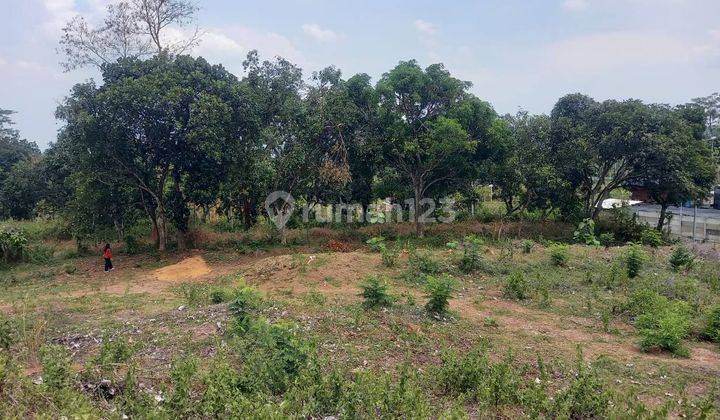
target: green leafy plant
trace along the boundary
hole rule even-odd
[[[482,240],[474,236],[466,236],[463,241],[463,254],[459,263],[459,267],[463,272],[468,273],[472,272],[482,267],[482,258],[480,253],[480,249],[482,244]]]
[[[521,271],[515,271],[507,277],[504,290],[504,294],[509,298],[519,300],[523,300],[529,298],[530,285],[528,281],[525,277]]]
[[[425,308],[432,316],[439,316],[446,313],[449,305],[449,301],[452,297],[452,293],[454,285],[454,279],[446,274],[438,277],[428,276],[427,283],[425,288],[427,301]]]
[[[228,306],[229,311],[233,316],[237,323],[237,325],[241,332],[247,331],[253,316],[260,309],[262,302],[262,298],[259,292],[255,289],[249,286],[245,286],[238,289],[234,300]]]
[[[598,239],[601,245],[607,248],[611,246],[616,242],[614,234],[610,232],[606,232],[599,235]]]
[[[387,282],[377,276],[372,275],[367,277],[360,287],[362,290],[359,296],[363,298],[363,306],[366,308],[372,308],[387,307],[392,305],[393,299],[388,292],[388,287]]]
[[[663,243],[662,233],[654,229],[648,227],[641,232],[640,242],[645,245],[655,248],[660,247]]]
[[[567,245],[556,244],[551,247],[550,251],[551,263],[556,266],[561,267],[566,267],[569,259],[569,249]]]
[[[666,350],[679,356],[686,357],[689,355],[689,351],[683,344],[683,339],[688,336],[690,324],[688,305],[682,301],[672,301],[674,302],[662,303],[657,307],[639,316],[636,323],[642,338],[640,344],[642,351],[650,351],[655,349]]]
[[[381,251],[380,249],[381,254],[381,258],[384,266],[391,268],[397,264],[397,260],[399,255],[399,248],[395,247],[382,246]]]
[[[373,237],[367,240],[366,243],[372,251],[376,252],[380,252],[382,248],[385,244],[385,238],[381,236],[377,237]]]
[[[587,245],[595,246],[600,245],[600,243],[595,236],[595,222],[591,219],[585,219],[580,222],[574,232],[573,237],[574,241],[580,243]]]
[[[534,242],[526,239],[522,241],[521,246],[522,250],[524,254],[530,254],[534,245]]]
[[[708,310],[707,316],[706,325],[702,335],[706,339],[720,344],[720,305],[716,305]]]
[[[632,279],[633,278],[637,277],[642,269],[646,257],[640,245],[634,244],[629,246],[625,255],[625,261],[628,278]]]
[[[679,270],[682,268],[688,269],[691,268],[694,262],[694,256],[688,248],[681,244],[676,247],[673,251],[670,257],[669,261],[671,265],[674,270]]]
[[[24,231],[10,226],[7,226],[0,228],[0,254],[5,264],[23,261],[28,259],[28,255],[29,251],[28,246],[28,239]]]

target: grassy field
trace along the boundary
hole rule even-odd
[[[106,418],[249,417],[272,418],[298,417],[511,418],[612,418],[719,417],[720,348],[711,330],[713,316],[720,319],[720,260],[717,250],[705,245],[692,247],[693,263],[678,258],[678,245],[660,247],[560,245],[543,238],[568,238],[567,227],[537,224],[460,224],[430,228],[427,238],[415,239],[407,234],[413,227],[297,230],[289,246],[281,247],[259,239],[205,231],[195,237],[199,249],[180,254],[125,254],[118,248],[113,272],[104,274],[99,256],[72,255],[69,244],[53,243],[54,253],[43,263],[27,263],[1,271],[0,376],[0,417],[9,419],[29,416]],[[383,235],[388,239],[365,240]]]

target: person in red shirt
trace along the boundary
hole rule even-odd
[[[111,248],[109,243],[107,243],[103,249],[103,257],[105,261],[105,267],[103,271],[108,272],[114,269],[114,268],[112,264],[112,253]]]

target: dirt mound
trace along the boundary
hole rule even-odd
[[[163,267],[154,271],[153,274],[157,280],[165,282],[171,282],[194,279],[211,273],[211,269],[204,259],[200,256],[196,256],[187,258],[175,264]]]

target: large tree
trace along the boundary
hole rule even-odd
[[[383,126],[382,140],[387,163],[409,182],[413,191],[413,216],[417,234],[422,236],[423,230],[421,216],[424,210],[424,200],[430,188],[449,187],[455,182],[473,175],[472,158],[478,142],[471,137],[461,123],[451,117],[451,110],[471,95],[467,92],[471,83],[454,78],[441,64],[434,64],[423,70],[415,61],[399,62],[395,68],[383,75],[376,88],[380,99],[380,119]]]
[[[107,166],[106,174],[114,182],[128,182],[139,190],[158,237],[158,249],[166,249],[166,222],[170,219],[176,228],[179,248],[184,246],[189,219],[188,205],[196,200],[204,202],[204,195],[198,193],[198,188],[214,189],[223,177],[230,151],[238,139],[234,115],[228,100],[240,92],[236,89],[237,79],[220,66],[212,66],[204,60],[181,56],[171,61],[161,56],[148,61],[124,60],[116,64],[104,66],[104,84],[98,88],[91,84],[77,86],[57,115],[67,122],[67,129],[73,133],[69,141],[78,143],[97,159],[101,159]]]
[[[644,163],[649,142],[648,134],[654,130],[651,114],[648,107],[638,100],[617,101],[611,100],[599,103],[584,95],[578,94],[570,94],[560,99],[553,109],[551,116],[551,127],[550,150],[559,173],[576,195],[581,217],[596,218],[600,212],[602,201],[609,197],[611,191],[627,183],[639,174]]]
[[[647,164],[643,167],[638,184],[646,188],[653,200],[662,207],[656,228],[661,232],[667,217],[667,209],[670,205],[703,198],[711,188],[716,176],[716,168],[713,162],[710,148],[703,136],[704,121],[702,108],[696,105],[684,105],[674,109],[664,105],[652,106],[654,117],[657,122],[658,130],[650,135],[651,145],[648,149]]]

